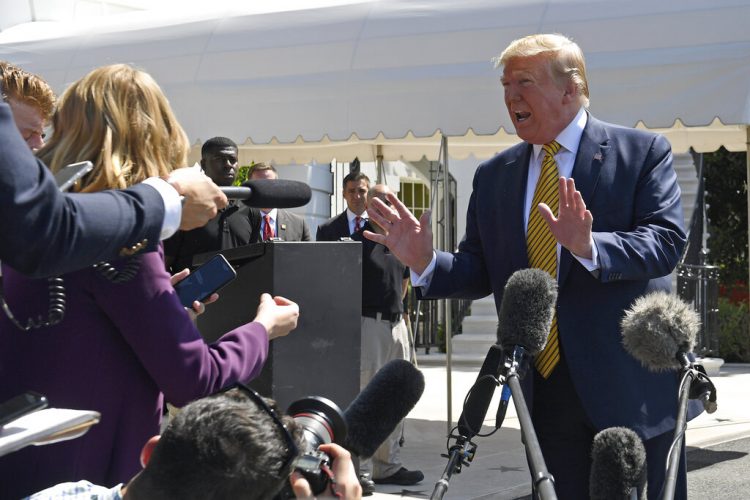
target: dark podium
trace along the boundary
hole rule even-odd
[[[299,304],[300,314],[297,328],[287,336],[271,341],[268,360],[260,376],[248,384],[260,393],[274,398],[284,411],[291,402],[306,396],[325,396],[345,409],[359,392],[360,364],[361,272],[361,242],[293,242],[271,241],[220,251],[237,270],[237,278],[220,291],[220,299],[206,308],[206,312],[198,318],[198,329],[209,343],[228,331],[251,320],[255,315],[261,293],[283,296]],[[213,254],[201,254],[194,257],[194,266],[204,262]]]

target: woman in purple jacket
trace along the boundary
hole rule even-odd
[[[0,402],[28,389],[45,394],[53,407],[95,410],[101,412],[101,422],[81,438],[41,447],[30,447],[0,458],[0,498],[16,498],[64,481],[84,480],[111,486],[128,480],[140,469],[139,454],[143,442],[158,433],[165,399],[176,407],[258,374],[267,357],[269,339],[285,335],[296,326],[298,306],[284,298],[262,295],[255,320],[230,331],[213,344],[207,346],[178,299],[165,270],[161,246],[158,251],[101,264],[54,279],[29,279],[3,264],[4,313],[0,313]],[[95,166],[76,189],[85,192],[127,187],[152,176],[166,176],[173,165],[186,165],[189,143],[159,87],[149,75],[123,64],[95,69],[65,91],[53,120],[54,134],[38,155],[54,171],[72,162],[91,160]]]

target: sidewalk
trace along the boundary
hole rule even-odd
[[[444,366],[425,366],[444,359],[444,355],[419,356],[426,383],[424,395],[406,419],[406,442],[401,454],[406,468],[423,470],[425,480],[418,485],[407,487],[391,485],[378,485],[372,499],[407,498],[429,498],[436,482],[444,471],[448,459],[440,455],[446,453],[447,417],[447,397],[446,370]],[[528,469],[520,436],[520,426],[511,403],[502,428],[492,436],[473,439],[478,446],[475,458],[470,467],[452,476],[445,499],[487,499],[510,500],[530,494]],[[688,447],[702,448],[750,436],[750,400],[747,395],[750,384],[750,364],[725,364],[718,375],[710,376],[717,388],[718,411],[710,415],[704,413],[689,423],[686,440]],[[454,365],[452,373],[452,419],[455,423],[460,413],[464,397],[475,380],[479,368]],[[485,423],[492,424],[499,397],[497,390]]]

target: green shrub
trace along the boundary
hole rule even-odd
[[[719,353],[721,358],[728,362],[750,362],[750,309],[747,302],[739,302],[733,303],[728,298],[719,297]]]
[[[245,165],[239,167],[233,185],[239,186],[247,180],[249,175],[249,172],[253,165]]]

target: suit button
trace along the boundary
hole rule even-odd
[[[130,247],[124,247],[119,251],[120,256],[125,257],[129,257],[134,255],[146,247],[148,243],[148,239],[144,239],[136,244]]]

